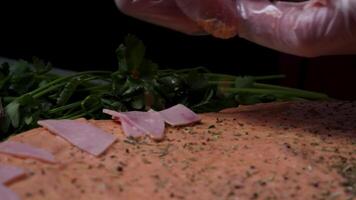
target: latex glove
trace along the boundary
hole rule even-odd
[[[128,15],[139,19],[145,21],[158,25],[170,28],[171,29],[185,33],[195,35],[199,35],[206,34],[201,27],[197,25],[198,24],[185,15],[177,5],[175,0],[115,0],[116,4],[121,11],[122,12]]]
[[[115,0],[116,4],[121,11],[122,12],[128,15],[154,24],[159,25],[191,35],[205,35],[209,33],[214,35],[217,37],[221,37],[225,38],[235,36],[237,31],[236,26],[236,9],[234,1],[230,0],[226,1],[227,0]]]
[[[169,8],[178,9],[187,16],[205,31],[217,37],[224,38],[232,37],[238,34],[241,37],[264,46],[288,53],[303,56],[312,57],[321,55],[342,54],[351,54],[356,53],[356,0],[312,0],[300,3],[284,2],[278,2],[272,3],[266,0],[175,0],[176,4]],[[156,10],[148,8],[143,14],[148,15],[161,15],[164,8],[163,6]],[[192,26],[188,23],[185,27],[184,23],[178,23],[181,31],[187,33],[194,33]],[[134,2],[141,2],[142,5],[148,2],[155,2],[146,0],[116,0],[120,6],[120,2],[129,1],[134,5]],[[173,5],[173,0],[157,0],[158,4],[163,4],[169,2]],[[139,15],[133,6],[131,12],[127,13],[134,16]],[[167,27],[172,28],[172,24],[157,23]],[[186,20],[186,17],[175,15],[174,21],[181,17]],[[168,12],[165,16],[172,16],[172,12]]]
[[[356,54],[356,0],[313,0],[301,3],[283,2],[272,3],[266,0],[238,0],[236,3],[237,12],[239,13],[238,26],[238,32],[239,36],[262,45],[281,51],[301,56],[312,57],[323,55],[348,54]]]

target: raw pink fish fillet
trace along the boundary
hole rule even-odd
[[[44,120],[37,123],[47,129],[53,133],[65,139],[72,144],[85,151],[95,156],[98,156],[105,152],[117,139],[114,135],[110,134],[95,126],[88,123],[78,121],[74,120]]]
[[[51,163],[55,163],[56,162],[54,157],[51,153],[46,150],[34,147],[30,145],[18,142],[9,141],[5,141],[5,142],[0,143],[0,153],[2,153],[18,157],[25,158],[29,158],[36,159],[42,161]]]

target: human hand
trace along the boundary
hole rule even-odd
[[[147,22],[166,27],[174,30],[188,34],[196,35],[207,34],[196,23],[184,14],[178,7],[175,0],[115,0],[116,4],[122,13],[123,12],[125,14]]]
[[[356,0],[311,0],[304,2],[271,2],[266,0],[163,0],[159,1],[145,0],[115,0],[120,8],[129,15],[183,32],[190,34],[203,33],[204,31],[220,38],[229,38],[238,35],[243,38],[264,46],[284,52],[300,56],[313,57],[322,55],[343,54],[351,54],[356,53]]]
[[[356,54],[356,0],[312,0],[305,2],[294,3],[292,2],[278,2],[272,3],[266,0],[237,0],[236,7],[239,14],[238,25],[238,32],[239,36],[264,46],[299,56],[314,57],[324,55],[347,54]]]

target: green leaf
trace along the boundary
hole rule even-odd
[[[19,126],[20,122],[20,110],[19,112],[20,104],[18,102],[14,101],[13,101],[5,107],[5,111],[10,120],[11,123],[14,128],[17,128]]]
[[[0,91],[3,90],[5,90],[8,85],[10,81],[10,78],[12,77],[8,76],[7,77],[1,78],[0,81]]]
[[[127,79],[126,76],[122,75],[119,71],[115,72],[111,75],[112,82],[111,84],[112,94],[115,96],[120,96],[122,93],[124,89],[125,83]]]
[[[14,75],[19,76],[24,75],[22,74],[32,72],[30,66],[31,64],[24,60],[20,60],[11,65],[10,70],[10,75]]]
[[[36,101],[31,95],[27,94],[24,95],[16,101],[22,106],[23,106],[30,105],[28,106],[34,105]]]
[[[125,39],[124,44],[120,45],[118,49],[116,50],[117,56],[119,63],[119,72],[124,75],[131,75],[132,78],[137,79],[152,79],[157,73],[158,69],[158,65],[150,60],[145,59],[145,55],[146,49],[142,41],[132,35],[128,35]]]
[[[209,87],[209,84],[207,78],[203,74],[198,72],[199,71],[194,70],[189,72],[185,79],[186,79],[187,85],[189,85],[190,89],[190,90],[195,91],[201,91]]]
[[[48,72],[52,69],[52,65],[49,63],[45,64],[44,61],[39,59],[40,58],[34,57],[32,58],[33,62],[33,66],[35,70],[35,72],[39,75],[44,74]]]
[[[24,121],[26,125],[31,125],[29,124],[33,123],[33,117],[30,115],[24,117]]]
[[[127,64],[129,68],[129,71],[131,71],[140,67],[144,59],[146,49],[142,41],[140,40],[136,37],[132,35],[128,35],[125,39],[124,43],[127,48],[126,51],[126,58]]]
[[[47,80],[41,80],[38,84],[39,89],[40,88],[48,84],[50,82]]]
[[[172,74],[170,75],[161,77],[161,78],[157,80],[158,85],[156,87],[160,94],[168,100],[168,102],[173,102],[171,101],[177,100],[179,101],[182,97],[187,95],[189,91],[187,90],[188,88],[186,83],[182,77],[176,74]]]
[[[160,94],[156,89],[155,84],[157,84],[153,81],[148,81],[144,83],[144,88],[145,90],[143,96],[144,94],[144,102],[145,110],[153,109],[155,110],[159,110],[164,109],[167,102],[166,101]]]
[[[0,141],[4,138],[4,134],[6,136],[5,134],[8,132],[11,124],[11,122],[8,116],[6,116],[1,118],[0,119]]]
[[[145,52],[146,50],[144,45],[141,40],[132,35],[127,35],[124,41],[124,44],[120,45],[118,49],[116,50],[117,56],[119,63],[119,70],[127,74],[131,74],[133,76],[137,76],[140,72],[141,65],[144,60]]]
[[[144,100],[142,96],[140,95],[138,96],[136,96],[132,98],[131,105],[132,108],[138,110],[142,110],[144,107]]]
[[[143,79],[153,79],[156,75],[158,71],[158,64],[155,63],[150,60],[145,60],[147,59],[143,60],[143,61],[139,70],[140,78]]]
[[[5,117],[5,112],[3,108],[2,98],[0,96],[0,119],[4,117]]]
[[[118,111],[127,111],[127,107],[120,101],[116,99],[110,99],[106,97],[107,98],[101,98],[101,102],[102,102],[105,108],[107,108]]]
[[[124,44],[120,44],[116,51],[116,53],[118,61],[119,71],[122,72],[128,73],[129,70],[128,67],[126,59],[126,51],[127,49],[125,45]]]
[[[81,106],[82,110],[87,114],[85,115],[92,116],[93,112],[101,108],[102,106],[101,98],[95,95],[89,95],[81,102]]]
[[[59,95],[57,99],[57,105],[63,105],[68,102],[69,99],[73,94],[77,88],[81,83],[81,82],[80,78],[75,78],[73,79],[72,79],[65,85],[63,89]]]
[[[236,77],[235,82],[235,88],[244,88],[253,87],[253,83],[255,82],[254,78],[249,76],[246,76],[242,77]]]
[[[128,78],[124,86],[124,90],[121,96],[124,97],[131,97],[138,93],[139,92],[141,92],[143,88],[144,88],[143,83],[141,80],[137,80],[130,78]]]
[[[9,69],[10,67],[8,63],[6,62],[0,65],[0,80],[8,76],[10,72]]]

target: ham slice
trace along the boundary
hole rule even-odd
[[[78,121],[74,120],[45,120],[37,122],[40,126],[44,127],[53,133],[63,138],[72,144],[85,151],[95,156],[98,156],[105,152],[109,146],[110,146],[115,142],[117,138],[113,135],[108,133],[97,127],[88,123]]]
[[[16,193],[15,193],[4,185],[12,181],[25,175],[25,171],[23,169],[13,166],[0,164],[0,199],[3,200],[20,200],[20,199]]]
[[[160,140],[163,139],[164,135],[165,124],[163,120],[158,112],[143,112],[134,111],[130,112],[126,112],[121,114],[126,117],[128,121],[129,121],[133,122],[131,123],[137,125],[137,127],[143,131],[152,138],[156,140]]]
[[[0,199],[3,200],[20,200],[20,199],[16,193],[15,193],[11,190],[4,186],[5,185],[0,184]]]
[[[141,112],[137,111],[125,112],[118,112],[106,109],[102,111],[107,114],[111,115],[115,118],[119,118],[122,124],[122,128],[127,136],[138,137],[144,134],[148,135],[155,140],[161,140],[164,136],[164,132],[165,124],[163,120],[158,112]]]
[[[14,166],[4,165],[0,164],[0,184],[6,184],[12,181],[25,175],[25,173],[23,169]]]
[[[122,116],[121,119],[121,121],[122,127],[127,136],[136,138],[145,135],[145,132],[133,124],[126,116]]]
[[[197,122],[198,122],[202,119],[200,117],[188,108],[185,106],[181,104],[177,104],[177,105],[161,111],[159,113],[166,123],[170,124],[172,126],[178,126],[190,124]]]
[[[53,155],[49,152],[43,149],[37,148],[30,145],[18,142],[9,141],[5,141],[5,142],[0,143],[0,153],[2,153],[22,158],[31,158],[50,163],[54,163],[56,162]]]
[[[145,131],[142,130],[129,120],[126,116],[121,114],[121,113],[111,110],[107,109],[104,109],[103,112],[109,115],[111,115],[113,120],[121,123],[122,128],[126,136],[129,137],[137,138],[145,135]]]

